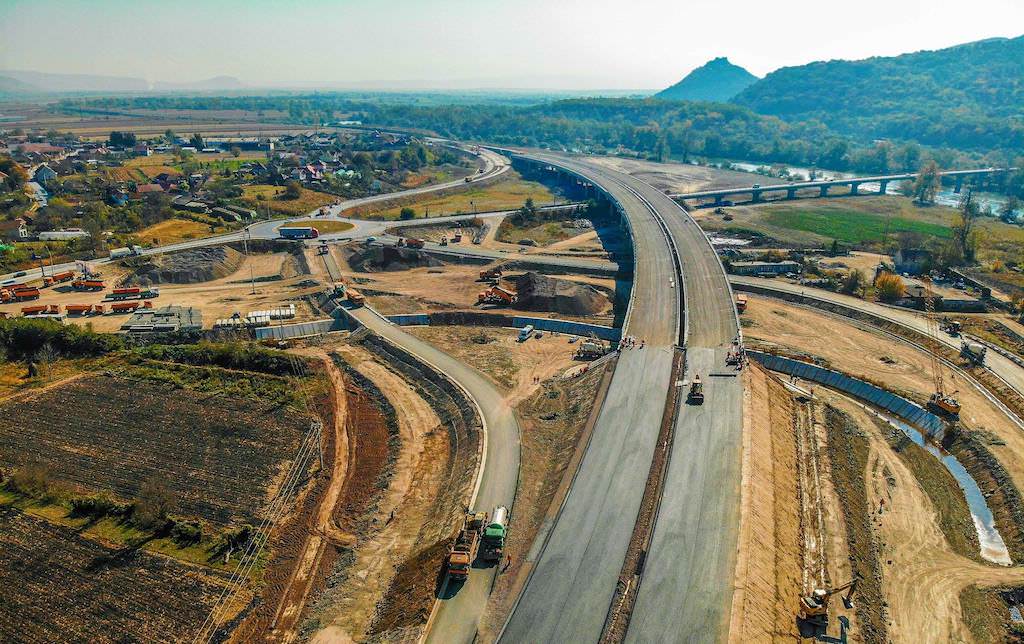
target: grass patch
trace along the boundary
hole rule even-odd
[[[1001,591],[997,589],[981,589],[976,586],[970,586],[962,590],[959,597],[962,615],[965,624],[977,642],[1019,642],[1024,640],[1024,628],[1019,625],[1006,626],[1010,622],[1007,604],[1004,600]]]
[[[347,222],[332,220],[302,220],[288,223],[287,226],[291,227],[302,226],[308,226],[315,227],[319,233],[331,233],[344,232],[354,228],[354,224]]]
[[[151,242],[155,245],[164,245],[171,244],[185,240],[208,237],[217,233],[211,232],[210,226],[196,221],[181,219],[169,219],[143,229],[136,233],[137,237],[144,242]]]
[[[242,202],[253,209],[267,207],[273,212],[280,215],[293,216],[307,214],[323,206],[333,203],[337,200],[337,196],[301,188],[299,199],[288,199],[284,197],[285,188],[280,186],[262,185],[243,186]]]
[[[942,224],[925,222],[903,217],[871,214],[854,210],[820,210],[812,208],[800,209],[776,209],[766,213],[764,220],[769,226],[812,233],[828,239],[835,239],[842,243],[858,245],[884,239],[886,235],[907,232],[917,233],[931,237],[947,238],[951,236],[951,228]]]
[[[555,196],[548,188],[537,182],[526,181],[514,175],[513,178],[493,184],[479,187],[471,187],[446,196],[427,196],[412,202],[378,211],[365,211],[361,214],[392,221],[398,218],[402,208],[409,207],[414,209],[417,217],[422,217],[427,213],[433,216],[445,214],[453,214],[512,209],[522,206],[527,198],[532,198],[538,206],[550,204],[556,200]]]

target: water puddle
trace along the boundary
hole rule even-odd
[[[953,476],[963,492],[974,522],[980,546],[980,553],[983,559],[1001,565],[1013,565],[1005,544],[995,525],[994,517],[980,488],[964,466],[952,455],[947,452],[916,428],[895,417],[869,408],[870,412],[899,430],[916,444],[920,446],[939,460]]]

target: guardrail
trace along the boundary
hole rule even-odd
[[[510,328],[521,328],[531,324],[537,330],[586,337],[596,337],[603,340],[617,342],[621,336],[621,330],[617,328],[566,320],[525,316],[495,315],[476,312],[445,312],[426,314],[402,314],[385,316],[387,320],[399,326],[462,325],[496,326]]]

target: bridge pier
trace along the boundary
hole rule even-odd
[[[828,196],[829,186],[827,185],[821,185],[819,188],[820,192],[819,196],[824,198]]]
[[[957,175],[955,181],[954,194],[958,194],[961,193],[963,185],[963,175]]]
[[[787,192],[786,197],[787,200],[791,200],[796,199],[797,189],[795,188],[787,188]]]
[[[887,180],[883,180],[879,182],[879,188],[878,195],[885,195],[887,192],[887,188],[889,181]]]
[[[718,194],[720,195],[715,195],[714,200],[714,205],[716,206],[720,206],[724,203],[724,199],[722,195]]]
[[[751,192],[752,198],[752,202],[757,203],[762,201],[762,190],[752,190]]]
[[[860,183],[854,182],[849,184],[850,186],[850,190],[849,194],[852,196],[855,196],[859,194]]]

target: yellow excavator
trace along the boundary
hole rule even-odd
[[[852,600],[859,580],[855,579],[845,584],[831,589],[816,588],[808,595],[800,598],[800,609],[799,616],[801,620],[821,629],[828,629],[828,611],[830,597],[847,589],[849,590],[843,598],[843,606],[848,610],[853,608]]]

